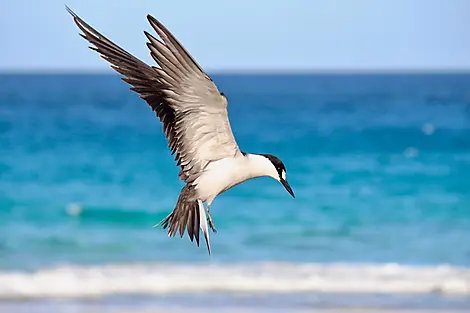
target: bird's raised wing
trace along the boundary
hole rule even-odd
[[[155,111],[157,116],[163,124],[163,129],[168,141],[172,154],[176,153],[175,159],[181,168],[179,175],[181,179],[188,183],[193,183],[201,174],[206,166],[212,161],[234,156],[240,152],[232,132],[227,113],[227,99],[221,94],[212,80],[202,69],[180,43],[176,39],[161,23],[151,16],[147,16],[150,23],[162,41],[145,32],[149,41],[147,45],[153,58],[159,64],[159,68],[150,66],[135,57],[102,35],[67,8],[77,25],[84,34],[79,34],[93,45],[90,49],[97,51],[104,59],[110,63],[112,68],[124,76],[123,80],[132,86],[131,90],[137,92],[148,104]]]

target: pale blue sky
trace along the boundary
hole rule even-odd
[[[63,6],[67,4],[86,21],[127,50],[147,62],[152,62],[147,50],[143,30],[150,30],[145,14],[150,13],[166,25],[207,71],[240,70],[470,70],[470,0],[290,0],[286,1],[244,0],[229,1],[215,0],[184,1],[168,0],[111,1],[75,0],[2,0],[0,7],[0,71],[23,70],[59,70],[104,71],[109,69],[107,63],[86,47],[87,43],[78,35],[78,30]]]

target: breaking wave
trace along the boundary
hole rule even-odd
[[[461,268],[444,265],[432,267],[416,267],[393,264],[371,264],[259,263],[235,264],[203,264],[195,265],[183,264],[155,263],[151,264],[106,265],[94,266],[66,266],[48,269],[42,269],[35,272],[0,272],[0,299],[37,298],[79,298],[98,297],[116,294],[164,294],[218,292],[237,293],[285,293],[308,292],[343,293],[383,293],[400,294],[417,293],[470,294],[470,268]]]

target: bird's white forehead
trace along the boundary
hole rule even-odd
[[[282,179],[286,180],[286,173],[284,169],[283,171],[282,169],[281,174]]]

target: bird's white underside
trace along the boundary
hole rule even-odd
[[[248,154],[244,157],[241,153],[231,158],[226,158],[210,163],[204,172],[195,182],[197,193],[197,197],[204,202],[206,202],[210,205],[216,196],[245,181],[256,177],[267,176],[271,177],[279,181],[279,176],[273,164],[268,159],[263,156],[254,154]]]

